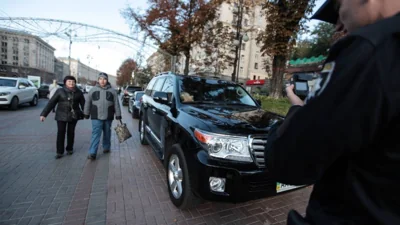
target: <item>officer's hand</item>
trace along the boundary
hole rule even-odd
[[[287,87],[286,86],[286,90],[287,96],[289,100],[292,105],[296,105],[303,106],[304,104],[304,103],[294,92],[294,86],[293,84],[291,85]]]
[[[40,116],[40,120],[42,123],[45,119],[45,117],[44,116]]]

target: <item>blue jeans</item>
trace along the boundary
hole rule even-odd
[[[102,132],[103,132],[103,149],[106,150],[110,150],[111,144],[111,130],[112,120],[92,120],[92,132],[91,143],[89,151],[89,154],[97,154],[97,152]]]

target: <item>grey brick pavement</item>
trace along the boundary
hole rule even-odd
[[[123,117],[134,137],[120,145],[113,133],[112,153],[105,156],[99,148],[98,160],[92,162],[86,159],[91,133],[91,124],[89,120],[81,121],[77,125],[74,151],[74,155],[64,157],[58,160],[54,160],[55,150],[56,125],[51,113],[44,123],[39,122],[39,115],[47,100],[40,99],[38,107],[23,106],[17,111],[0,110],[0,225],[23,224],[71,224],[75,225],[84,224],[98,225],[103,224],[203,224],[285,224],[287,212],[294,208],[304,213],[311,188],[305,188],[278,196],[240,204],[215,203],[207,202],[192,210],[182,211],[175,208],[169,200],[163,166],[148,146],[141,146],[137,134],[137,120],[131,119],[124,106]]]

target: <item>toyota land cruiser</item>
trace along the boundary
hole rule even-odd
[[[272,195],[298,187],[278,183],[270,176],[265,168],[264,157],[264,146],[266,142],[266,136],[271,125],[278,120],[284,120],[282,116],[262,110],[259,103],[239,85],[228,81],[192,76],[184,76],[171,73],[164,73],[153,78],[149,83],[142,98],[142,103],[139,118],[139,124],[140,140],[142,144],[150,144],[158,157],[164,162],[170,198],[175,206],[182,209],[193,207],[203,199],[215,201],[221,201],[240,202]]]

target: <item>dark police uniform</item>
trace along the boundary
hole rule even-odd
[[[307,208],[305,220],[310,224],[358,224],[362,225],[375,224],[400,224],[400,14],[368,26],[361,28],[339,41],[331,48],[320,78],[306,100],[304,107],[294,106],[290,109],[286,120],[281,124],[277,124],[271,129],[265,151],[265,157],[267,168],[278,182],[296,185],[315,184]],[[304,221],[293,223],[289,215],[288,224],[308,224]]]

